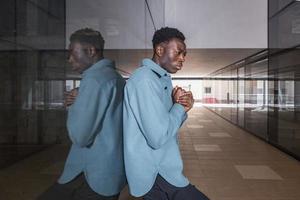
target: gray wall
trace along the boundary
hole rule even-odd
[[[267,0],[196,0],[185,0],[184,3],[179,0],[166,0],[166,24],[172,26],[178,27],[179,29],[183,30],[187,37],[187,44],[189,48],[267,48]]]
[[[150,16],[148,12],[144,1],[142,0],[84,0],[86,1],[78,0],[66,0],[66,38],[69,38],[71,33],[81,28],[90,27],[99,30],[102,34],[106,41],[105,49],[142,49],[151,47],[151,40],[148,38],[153,35],[154,29],[150,20]],[[151,0],[149,3],[152,10],[155,10],[153,14],[155,18],[155,22],[159,27],[163,26],[164,2],[163,0]]]
[[[267,48],[267,0],[184,0],[150,0],[149,2],[155,24],[158,28],[162,26],[173,26],[182,30],[187,37],[187,42],[188,48]],[[151,39],[154,31],[147,8],[144,0],[66,0],[66,19],[67,23],[66,38],[68,38],[72,32],[80,28],[87,27],[91,27],[100,30],[107,42],[106,49],[136,49],[151,48]]]

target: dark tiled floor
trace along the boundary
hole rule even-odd
[[[31,155],[36,152],[41,151],[41,150],[46,148],[48,146],[46,145],[0,145],[0,169],[4,168],[14,163]]]

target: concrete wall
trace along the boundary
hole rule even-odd
[[[187,44],[189,48],[267,48],[267,0],[203,0],[185,0],[184,3],[180,0],[166,0],[166,21],[166,25],[177,27],[184,32],[187,38]]]
[[[171,26],[179,28],[186,35],[188,48],[267,48],[267,0],[184,0],[150,0],[149,3],[156,27],[167,26]],[[68,38],[72,32],[80,28],[86,27],[90,27],[101,30],[106,41],[106,49],[138,49],[151,48],[151,40],[154,30],[149,13],[146,7],[145,1],[141,0],[66,0],[66,19],[67,23],[66,36]]]
[[[84,0],[86,1],[78,0],[66,0],[66,38],[70,37],[71,33],[81,28],[90,27],[100,31],[106,41],[105,48],[108,49],[138,49],[151,48],[151,42],[150,38],[152,37],[154,30],[149,13],[146,7],[145,1],[141,0]],[[155,19],[155,23],[159,26],[163,26],[164,6],[164,0],[152,0],[148,2],[153,12],[153,16]]]

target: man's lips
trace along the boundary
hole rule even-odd
[[[182,68],[182,64],[179,64],[175,67],[179,70],[183,69]]]

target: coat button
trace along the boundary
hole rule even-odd
[[[163,88],[166,90],[167,88],[168,87]]]

